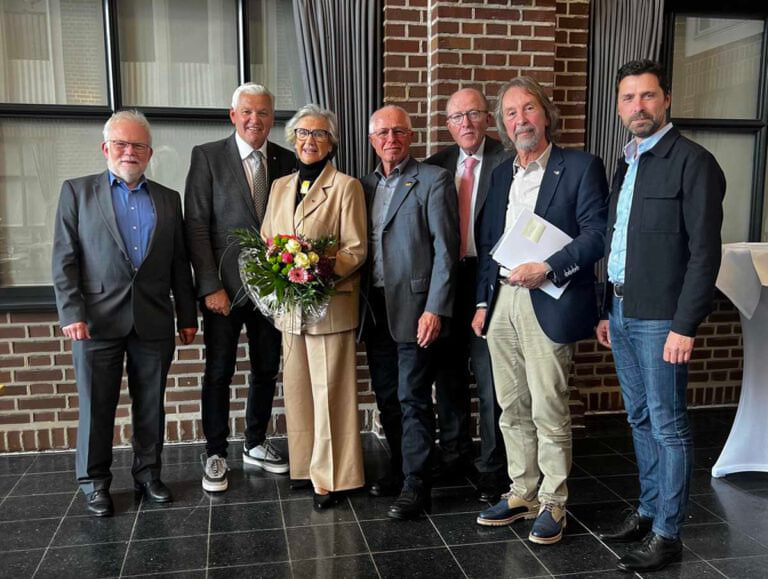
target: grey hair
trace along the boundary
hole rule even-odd
[[[307,104],[300,108],[295,114],[287,123],[285,129],[285,138],[287,142],[293,145],[296,141],[295,130],[296,126],[301,119],[305,117],[323,118],[327,123],[330,136],[330,140],[335,149],[338,145],[339,141],[337,115],[332,111],[321,107],[315,104]]]
[[[495,116],[498,133],[506,150],[515,150],[514,143],[507,133],[504,123],[503,112],[503,98],[508,90],[512,88],[522,88],[537,99],[544,110],[548,123],[545,132],[547,140],[551,143],[556,143],[560,133],[559,125],[560,115],[559,111],[546,94],[540,84],[530,76],[519,76],[504,84],[499,91],[496,103]]]
[[[412,123],[409,112],[402,107],[398,105],[390,104],[382,107],[373,112],[369,120],[369,134],[373,133],[374,120],[377,114],[386,109],[393,109],[399,111],[403,113],[407,121],[408,129],[412,131]]]
[[[134,109],[124,110],[115,112],[105,123],[103,129],[103,137],[105,143],[109,141],[110,134],[114,123],[128,121],[140,124],[147,132],[149,139],[149,145],[152,145],[151,127],[147,119],[144,114]]]
[[[234,92],[232,97],[231,108],[236,110],[241,94],[259,95],[265,95],[269,97],[271,110],[274,112],[274,96],[265,86],[252,82],[246,82],[248,83],[241,84]]]

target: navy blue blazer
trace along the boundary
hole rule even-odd
[[[535,205],[535,213],[565,232],[574,240],[546,260],[553,270],[555,284],[570,283],[558,301],[540,290],[531,290],[532,303],[541,328],[550,339],[558,343],[571,343],[591,336],[598,318],[597,300],[595,290],[594,264],[602,257],[607,211],[608,188],[603,163],[599,158],[581,151],[565,150],[553,145]],[[499,276],[499,265],[490,256],[490,252],[504,232],[509,193],[514,174],[514,159],[508,159],[493,172],[486,202],[479,220],[477,303],[487,303],[486,330],[494,308]]]

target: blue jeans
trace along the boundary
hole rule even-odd
[[[688,499],[692,465],[693,449],[686,404],[688,364],[670,364],[663,361],[663,350],[671,325],[671,320],[646,320],[623,317],[623,299],[614,297],[610,321],[610,334],[613,354],[629,423],[632,428],[633,438],[640,479],[641,493],[638,511],[642,516],[653,518],[653,532],[669,539],[678,538],[685,515]]]

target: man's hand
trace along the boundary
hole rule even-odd
[[[524,287],[528,289],[535,289],[542,285],[546,280],[546,275],[550,268],[545,263],[533,262],[529,262],[516,267],[512,270],[507,278],[510,284]]]
[[[76,322],[63,327],[61,328],[64,335],[75,341],[91,339],[88,327],[85,322]]]
[[[596,338],[599,343],[605,347],[611,349],[611,342],[609,324],[609,320],[600,320],[597,326],[596,333]]]
[[[417,330],[417,342],[420,347],[425,348],[429,346],[439,335],[441,327],[441,323],[440,316],[426,311],[419,318]]]
[[[192,343],[194,339],[197,332],[197,328],[182,328],[178,330],[178,335],[182,345],[187,345]]]
[[[487,308],[477,308],[471,323],[471,327],[474,332],[478,337],[482,337],[482,331],[485,324],[486,317],[487,313]]]
[[[215,313],[225,316],[229,316],[231,304],[225,289],[221,289],[205,296],[204,301],[206,308]]]
[[[664,346],[663,355],[664,361],[673,364],[684,364],[689,362],[692,354],[694,343],[694,337],[686,336],[670,331]]]

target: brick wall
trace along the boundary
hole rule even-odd
[[[420,159],[451,142],[445,126],[444,107],[448,96],[459,88],[471,86],[484,91],[493,101],[502,82],[519,74],[531,74],[547,87],[563,116],[561,144],[568,147],[582,148],[585,138],[586,68],[589,0],[490,0],[483,2],[451,0],[384,0],[384,101],[399,104],[411,112],[416,132],[412,154]],[[77,413],[77,397],[68,345],[58,330],[54,314],[0,313],[0,382],[6,386],[0,393],[0,451],[74,447]],[[700,329],[690,375],[689,399],[692,405],[732,404],[738,401],[742,367],[742,349],[738,314],[724,298],[719,298],[714,311]],[[202,437],[199,408],[199,391],[203,363],[202,340],[198,337],[196,344],[178,349],[167,389],[167,440],[172,441],[198,440]],[[576,423],[583,412],[619,411],[622,406],[610,353],[591,340],[579,343],[574,363],[572,407]],[[246,377],[245,351],[241,346],[232,394],[232,434],[242,435]],[[375,428],[375,408],[363,352],[357,353],[361,419],[365,429]],[[114,441],[126,445],[130,437],[128,396],[124,391],[119,407]],[[280,387],[275,402],[273,431],[285,432]],[[473,414],[477,412],[477,400],[473,400]]]

